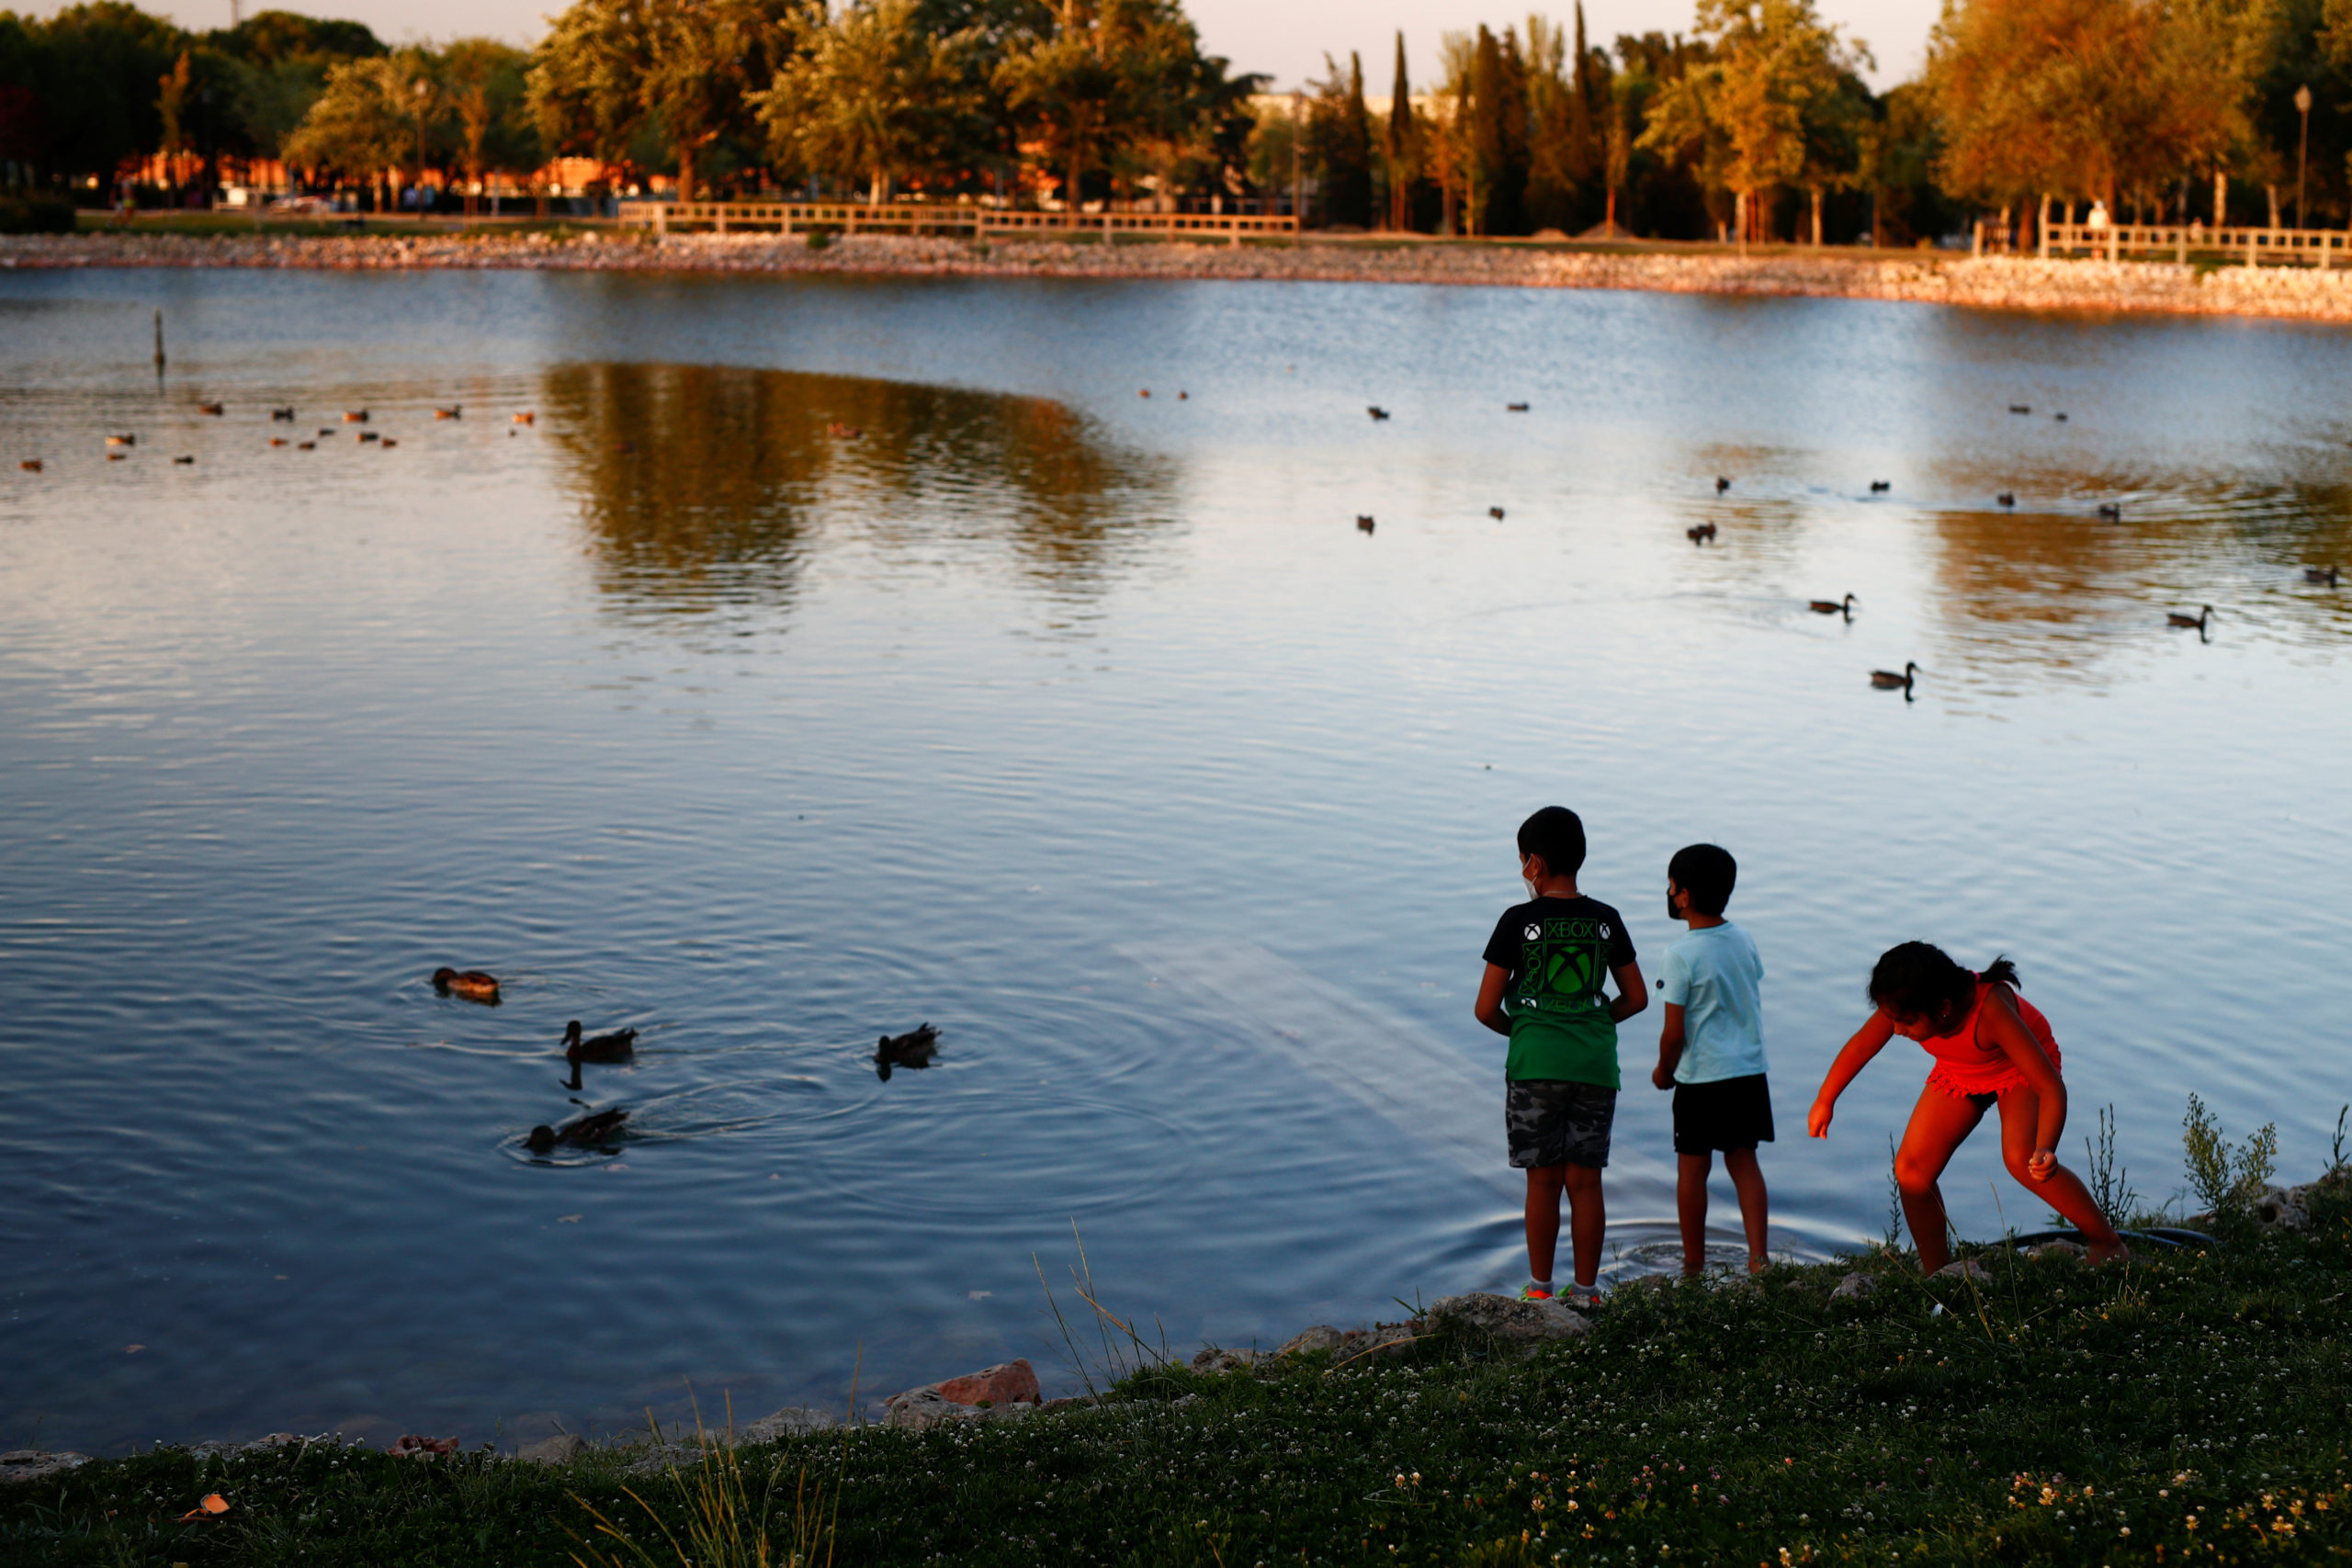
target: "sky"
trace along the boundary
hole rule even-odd
[[[1403,29],[1416,86],[1428,85],[1436,74],[1438,40],[1442,32],[1521,20],[1530,8],[1568,20],[1575,4],[1480,7],[1452,0],[1356,0],[1344,6],[1297,0],[1185,0],[1208,51],[1229,59],[1237,70],[1268,73],[1283,91],[1322,73],[1323,55],[1362,51],[1369,90],[1385,95],[1391,77],[1395,33]],[[281,5],[280,8],[361,20],[390,42],[487,34],[526,45],[537,39],[557,0],[324,0],[319,4]],[[1815,0],[1822,15],[1870,46],[1878,64],[1868,78],[1881,88],[1915,74],[1939,7],[1936,0]],[[1693,12],[1689,0],[1587,0],[1588,37],[1600,44],[1623,32],[1687,30]],[[172,16],[183,28],[208,28],[229,25],[232,0],[145,0],[145,8]],[[264,8],[266,0],[248,0],[248,12]]]

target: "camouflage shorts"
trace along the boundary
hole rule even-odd
[[[1559,1080],[1524,1080],[1507,1084],[1506,1123],[1510,1165],[1522,1168],[1552,1167],[1566,1162],[1599,1169],[1607,1166],[1617,1090],[1586,1083]]]

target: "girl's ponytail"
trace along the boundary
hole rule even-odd
[[[2003,984],[2014,988],[2020,988],[2017,966],[2005,955],[1998,955],[1981,972],[1980,978],[1987,984]]]

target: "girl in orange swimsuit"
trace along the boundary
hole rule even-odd
[[[1949,1262],[1946,1216],[1937,1180],[1954,1152],[1991,1107],[1999,1106],[2003,1160],[2011,1174],[2082,1231],[2095,1262],[2126,1255],[2125,1247],[2078,1178],[2056,1161],[2054,1148],[2066,1122],[2067,1098],[2059,1072],[2060,1053],[2046,1019],[2017,993],[2017,970],[2006,957],[1998,958],[1981,974],[1966,971],[1934,945],[1914,941],[1887,951],[1873,969],[1869,990],[1875,1012],[1842,1047],[1807,1117],[1810,1135],[1826,1138],[1837,1099],[1860,1071],[1897,1033],[1917,1042],[1936,1060],[1894,1158],[1896,1182],[1923,1270],[1931,1273]]]

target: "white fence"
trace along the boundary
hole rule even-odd
[[[2345,231],[2254,227],[2208,227],[2199,222],[2186,225],[2101,224],[2051,222],[2042,228],[2039,253],[2043,258],[2087,256],[2115,261],[2129,257],[2169,259],[2185,265],[2193,255],[2241,262],[2247,265],[2315,265],[2325,270],[2342,260],[2352,261],[2352,234]],[[1978,249],[1981,254],[1998,234],[1979,224]]]
[[[617,205],[621,223],[649,226],[658,233],[703,227],[720,233],[773,229],[786,235],[814,231],[845,232],[961,232],[978,236],[1003,233],[1082,233],[1216,237],[1238,245],[1245,235],[1293,235],[1298,228],[1295,217],[1238,214],[1165,213],[1143,211],[1061,212],[941,203],[868,203],[850,201],[781,201],[684,202],[626,200]]]

